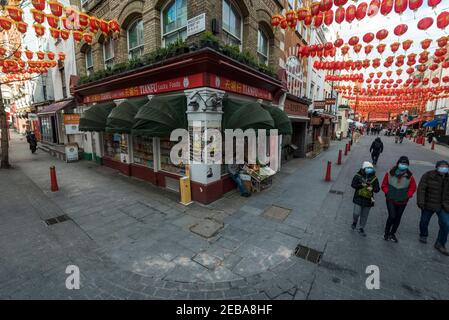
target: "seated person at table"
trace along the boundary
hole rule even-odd
[[[248,197],[252,194],[245,188],[245,187],[240,177],[240,171],[242,170],[243,166],[244,165],[234,164],[228,164],[227,167],[231,177],[233,180],[237,185],[240,192],[241,196]]]

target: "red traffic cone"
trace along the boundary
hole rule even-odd
[[[327,182],[331,181],[331,161],[328,161],[327,166],[325,180]]]
[[[432,141],[431,150],[435,150],[435,143],[436,142]]]
[[[337,165],[341,165],[342,163],[342,150],[340,149],[338,153],[338,156]]]
[[[54,192],[59,190],[57,180],[55,168],[55,166],[51,166],[50,169],[51,187],[51,191]]]

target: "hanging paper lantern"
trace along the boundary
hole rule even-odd
[[[353,48],[354,52],[358,54],[358,52],[359,54],[362,48],[362,45],[360,44],[356,44],[358,45],[354,45]]]
[[[277,14],[277,15],[272,16],[271,25],[274,27],[278,27],[280,24],[282,20],[282,16]],[[91,30],[98,30],[99,26],[99,23],[97,28],[97,22],[96,24],[97,18],[95,17],[90,17],[89,23],[90,21],[90,26]]]
[[[317,16],[320,11],[320,2],[313,2],[311,5],[310,9],[312,17],[313,16]]]
[[[309,16],[309,10],[306,8],[299,8],[296,13],[297,20],[300,21],[304,21],[305,18],[308,14]]]
[[[337,6],[341,7],[345,5],[348,1],[349,0],[334,0],[334,5]]]
[[[396,13],[401,15],[407,8],[408,6],[408,0],[395,0],[395,3],[394,8]]]
[[[320,7],[320,11],[324,12],[328,11],[332,8],[333,4],[333,0],[321,0]]]
[[[449,24],[449,12],[445,11],[439,14],[437,18],[437,27],[441,29],[445,29]]]
[[[344,40],[340,38],[339,38],[335,40],[334,45],[334,46],[338,48],[342,46],[344,44]]]
[[[83,33],[83,39],[87,44],[91,45],[93,41],[93,35],[90,33]]]
[[[60,36],[63,40],[67,40],[69,38],[70,32],[69,30],[64,30],[63,29],[59,30],[60,32]]]
[[[55,57],[55,53],[51,52],[47,52],[47,55],[48,59],[53,60]]]
[[[22,51],[20,50],[16,50],[13,54],[15,58],[20,59],[22,54]]]
[[[433,9],[438,5],[440,4],[442,0],[428,0],[428,6],[432,8]]]
[[[379,30],[376,34],[376,38],[380,41],[386,39],[388,35],[388,31],[386,29],[383,29]]]
[[[440,48],[444,47],[446,46],[448,42],[448,38],[443,36],[444,37],[439,37],[441,38],[437,39],[437,43]]]
[[[371,52],[373,48],[373,46],[371,45],[366,45],[364,49],[366,55],[369,55]]]
[[[340,24],[344,21],[345,17],[345,9],[343,7],[339,7],[336,11],[335,16],[335,22],[339,24]]]
[[[296,14],[295,10],[288,10],[285,15],[285,17],[288,23],[289,23],[294,20],[296,20]],[[100,20],[101,23],[103,23],[103,22],[107,24],[108,23],[104,20]],[[104,31],[105,30],[101,30],[106,33],[108,32],[108,30]],[[100,26],[101,28],[101,25]]]
[[[433,18],[429,17],[425,17],[419,21],[417,25],[418,29],[422,30],[426,30],[432,26],[434,22]]]
[[[50,28],[49,31],[50,29],[50,33],[52,37],[56,40],[59,39],[59,38],[61,34],[61,30],[54,28]]]
[[[322,25],[323,21],[323,18],[324,16],[322,12],[320,12],[315,16],[314,21],[314,25],[317,29],[318,28]]]
[[[408,26],[405,24],[401,24],[397,26],[396,26],[394,30],[394,34],[399,37],[406,33],[408,29]]]
[[[309,14],[305,17],[304,21],[304,25],[309,26],[311,25],[313,20],[313,16],[310,14]]]
[[[365,43],[369,43],[373,40],[374,40],[375,37],[373,33],[367,33],[363,36],[363,40]]]
[[[391,44],[390,47],[390,48],[393,53],[397,52],[400,46],[400,43],[399,42],[395,42]]]
[[[33,52],[27,49],[26,51],[25,49],[25,55],[29,61],[30,60],[33,58]]]
[[[385,16],[389,14],[393,9],[393,1],[395,0],[383,0],[380,8],[381,14]]]
[[[438,84],[440,81],[441,80],[437,77],[435,77],[432,79],[432,83],[434,84]]]
[[[447,49],[443,47],[444,48],[440,48],[435,51],[435,56],[441,58],[439,57],[444,57],[447,53]]]
[[[353,36],[349,39],[348,44],[352,46],[353,46],[359,43],[359,38],[357,36]]]
[[[368,4],[364,2],[363,2],[359,4],[356,11],[356,19],[360,21],[366,17],[368,8]]]
[[[288,23],[286,19],[283,19],[281,22],[280,27],[285,30],[286,29],[288,28]],[[101,21],[100,24],[101,26]]]
[[[415,11],[421,7],[423,3],[423,0],[409,0],[409,9]]]
[[[31,1],[33,6],[36,10],[43,11],[45,8],[45,0],[33,0]]]
[[[48,1],[49,7],[50,5],[50,9],[52,13],[52,14],[58,17],[62,16],[63,6],[60,2],[56,1]]]
[[[45,33],[45,27],[43,25],[39,24],[34,24],[33,27],[35,30],[36,36],[39,37],[43,36]]]
[[[422,41],[421,40],[421,45],[422,49],[426,50],[427,49],[429,48],[432,42],[432,39],[426,39]]]
[[[341,46],[341,51],[342,55],[346,55],[348,52],[350,47],[346,45],[342,47]]]
[[[375,16],[379,12],[380,6],[380,0],[372,0],[369,5],[367,14],[370,18]]]
[[[16,27],[19,32],[23,34],[26,33],[28,24],[24,22],[20,21],[18,22],[16,22]]]
[[[330,26],[332,23],[334,18],[334,14],[333,10],[329,10],[325,12],[324,17],[324,23],[328,26]]]
[[[13,22],[12,20],[6,17],[0,17],[0,27],[5,30],[10,30]]]
[[[384,51],[386,47],[386,45],[384,44],[379,44],[376,48],[379,54],[382,54]]]
[[[438,64],[433,64],[429,66],[429,70],[434,71],[438,69]]]
[[[345,18],[348,23],[350,23],[355,19],[356,11],[356,6],[351,4],[346,9]]]
[[[73,32],[72,30],[73,37],[76,42],[80,42],[82,40],[83,36],[82,32],[75,30]]]
[[[17,22],[20,21],[22,21],[23,10],[20,8],[16,6],[5,6],[6,9],[11,19]]]
[[[100,22],[98,18],[91,16],[89,19],[89,26],[90,30],[92,33],[96,33],[100,27]],[[272,19],[272,26],[275,27],[279,26],[282,20],[282,16],[280,15],[274,15]],[[116,20],[112,20],[108,23],[111,25],[114,25],[114,29],[116,28],[115,23],[117,23],[118,29],[119,30],[115,32],[119,32],[120,30],[120,26],[119,28],[118,23]]]
[[[56,16],[49,14],[47,16],[46,14],[47,20],[47,21],[50,27],[54,28],[58,28],[59,24],[59,18]]]
[[[64,61],[66,56],[64,52],[60,52],[58,53],[59,59],[59,60]]]
[[[43,60],[45,57],[45,53],[41,51],[37,51],[36,54],[38,58],[38,59]]]
[[[109,26],[108,22],[104,20],[100,20],[100,28],[103,33],[108,34],[109,30]],[[294,18],[295,16],[295,11],[293,10],[291,10],[287,12],[286,17],[287,22],[289,25],[292,21],[297,20]],[[293,17],[293,18],[289,15],[288,14],[289,12],[293,12]],[[288,18],[289,16],[290,18],[290,19]]]
[[[44,23],[45,19],[45,13],[42,11],[37,10],[33,9],[29,10],[31,11],[33,18],[36,23],[40,24]]]
[[[444,76],[442,79],[443,82],[445,83],[449,82],[449,76]]]
[[[406,52],[409,48],[410,50],[411,45],[413,44],[413,40],[407,40],[402,43],[402,47]]]
[[[79,25],[83,28],[87,27],[89,23],[89,15],[83,12],[79,12],[78,15],[78,19]]]

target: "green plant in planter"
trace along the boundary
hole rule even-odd
[[[226,45],[222,48],[221,52],[232,59],[239,60],[239,56],[241,55],[239,46],[237,45]]]
[[[212,48],[216,50],[219,50],[220,46],[220,42],[219,39],[210,32],[208,30],[201,35],[199,42],[200,40],[200,46],[201,48],[208,47]]]

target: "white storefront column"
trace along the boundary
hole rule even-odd
[[[199,163],[192,162],[190,169],[190,177],[191,181],[205,185],[212,183],[221,179],[221,164],[211,164],[206,162],[200,155],[202,155],[205,147],[204,136],[207,130],[214,129],[221,131],[222,113],[222,100],[225,93],[224,91],[208,88],[200,88],[192,90],[186,90],[185,93],[187,97],[187,115],[189,134],[194,155],[196,160],[200,160]],[[220,145],[222,140],[216,142]],[[222,150],[225,148],[222,145]]]

